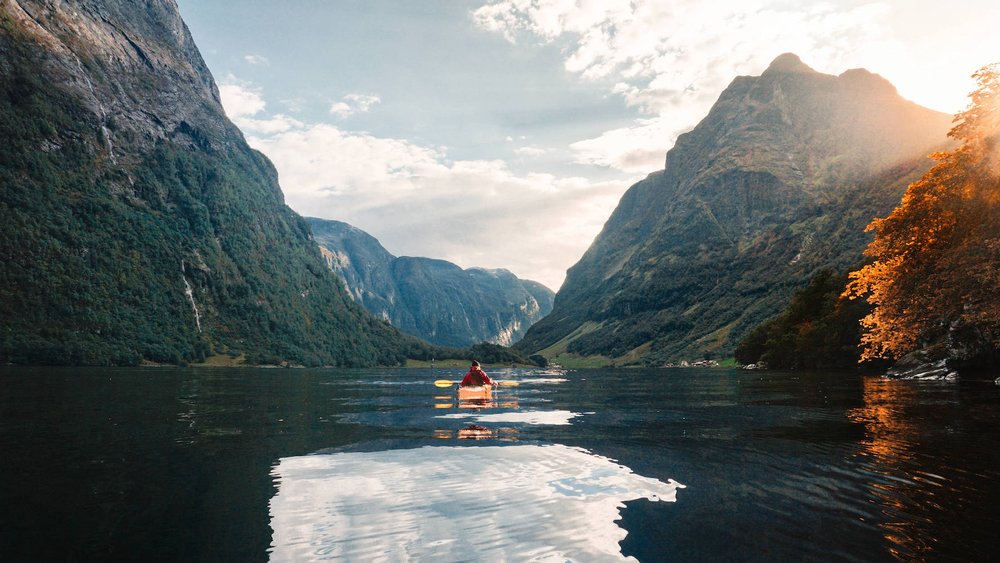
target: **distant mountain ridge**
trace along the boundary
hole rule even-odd
[[[532,324],[551,311],[554,293],[540,283],[519,279],[507,270],[465,269],[447,261],[428,258],[393,256],[370,234],[343,222],[313,218],[306,218],[328,266],[343,279],[350,295],[371,313],[405,332],[437,345],[459,347],[485,342],[508,346],[518,340]]]
[[[553,312],[530,329],[517,348],[554,357],[566,354],[601,356],[619,363],[642,362],[653,366],[676,360],[729,356],[740,338],[759,322],[778,313],[794,291],[823,266],[841,270],[858,263],[868,238],[863,231],[870,220],[894,208],[907,184],[932,165],[926,154],[944,145],[951,117],[901,99],[888,80],[859,68],[836,76],[817,73],[793,54],[780,55],[760,77],[738,76],[721,95],[709,113],[693,130],[680,136],[666,157],[666,166],[630,188],[588,251],[568,272],[565,283],[556,296]]]
[[[399,363],[425,345],[374,318],[351,301],[323,261],[304,220],[285,205],[273,164],[248,146],[239,130],[226,118],[215,83],[179,13],[175,0],[4,0],[0,6],[0,281],[0,363],[89,364],[181,363],[224,354],[253,363],[359,366]]]

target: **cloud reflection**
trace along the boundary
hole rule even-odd
[[[324,559],[367,560],[632,560],[621,555],[619,543],[628,533],[616,525],[623,502],[638,499],[673,502],[681,485],[670,479],[667,483],[634,474],[629,468],[581,449],[558,445],[522,445],[502,447],[424,447],[418,449],[343,453],[283,458],[272,471],[278,491],[270,503],[272,535],[271,561],[294,561]]]
[[[552,411],[527,411],[481,414],[462,413],[438,416],[435,418],[459,419],[470,418],[478,422],[493,423],[518,423],[536,425],[570,425],[572,419],[582,414],[558,409]]]

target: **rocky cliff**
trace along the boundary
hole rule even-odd
[[[344,280],[348,292],[371,313],[403,331],[435,344],[458,347],[487,342],[508,346],[520,339],[529,327],[552,309],[553,292],[539,283],[518,278],[507,270],[463,269],[450,262],[428,258],[392,256],[373,236],[343,222],[309,218],[309,224],[330,268]]]
[[[944,144],[951,117],[903,100],[892,85],[879,76],[860,69],[833,76],[814,71],[793,54],[779,56],[761,76],[735,78],[704,119],[667,153],[665,169],[631,187],[582,259],[570,269],[550,315],[534,326],[517,347],[527,352],[600,356],[621,363],[640,362],[656,365],[675,360],[730,356],[736,343],[755,325],[778,312],[793,293],[823,266],[841,270],[860,262],[868,237],[862,232],[873,217],[884,215],[896,205],[906,186],[932,164],[925,155]]]
[[[347,365],[397,363],[413,341],[356,307],[326,267],[303,219],[285,206],[272,163],[246,144],[240,132],[224,115],[216,86],[172,0],[1,0],[0,9],[0,269],[0,362],[112,364],[195,361],[220,352],[249,361]]]

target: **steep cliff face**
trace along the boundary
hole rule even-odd
[[[552,308],[553,292],[537,282],[519,279],[507,270],[465,269],[446,261],[427,258],[393,256],[372,236],[346,223],[309,218],[310,225],[330,268],[344,280],[349,293],[371,313],[390,322],[397,328],[435,344],[459,347],[485,342],[508,346],[519,339],[531,325],[548,313]]]
[[[222,112],[217,88],[172,0],[144,0],[139,2],[110,0],[4,0],[1,5],[5,40],[17,42],[38,67],[32,69],[47,80],[48,85],[74,101],[80,111],[74,115],[98,131],[108,158],[118,160],[114,148],[116,139],[122,142],[121,157],[137,156],[124,148],[150,148],[160,141],[168,140],[202,148],[242,142],[241,134],[227,119],[219,119]],[[11,60],[4,66],[15,67],[19,62]]]
[[[862,231],[869,221],[893,208],[906,186],[931,164],[924,156],[944,143],[951,118],[901,99],[889,82],[864,70],[850,70],[839,76],[824,75],[809,68],[792,54],[779,56],[760,77],[736,77],[697,128],[681,136],[667,155],[665,171],[654,173],[628,190],[590,249],[569,271],[551,314],[533,327],[518,346],[525,351],[556,355],[567,352],[655,364],[676,360],[729,355],[740,338],[757,323],[777,313],[793,292],[821,267],[843,269],[859,262],[867,238]]]
[[[391,322],[390,311],[394,310],[398,301],[397,285],[392,272],[391,265],[396,258],[383,247],[376,238],[361,230],[346,223],[313,218],[306,218],[329,268],[343,280],[346,289],[353,299],[378,318]]]
[[[354,305],[325,266],[303,219],[285,206],[273,165],[246,144],[240,132],[224,115],[215,84],[172,0],[1,0],[0,5],[0,182],[0,279],[0,361],[98,364],[197,360],[213,353],[245,354],[248,362],[287,360],[310,364],[364,365],[398,362],[411,341]]]

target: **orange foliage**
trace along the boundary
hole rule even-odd
[[[900,204],[887,218],[873,220],[867,230],[875,230],[875,237],[865,252],[874,262],[853,273],[844,295],[853,299],[864,296],[875,308],[863,321],[863,360],[879,357],[898,357],[958,331],[971,332],[997,346],[1000,342],[1000,63],[994,63],[975,73],[979,88],[971,94],[969,107],[957,116],[949,136],[962,144],[956,149],[931,155],[939,162],[918,181],[910,185]]]

